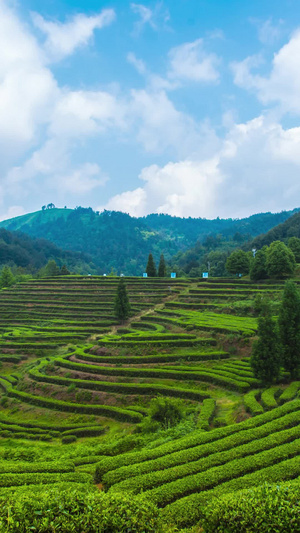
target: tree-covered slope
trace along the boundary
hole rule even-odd
[[[168,261],[178,252],[182,252],[211,236],[222,234],[226,240],[237,234],[237,240],[241,234],[242,241],[253,237],[284,221],[297,210],[275,214],[267,213],[255,215],[241,220],[227,219],[220,219],[210,220],[199,218],[183,218],[160,214],[153,214],[146,217],[136,218],[124,213],[107,211],[101,213],[95,212],[90,208],[78,208],[73,210],[52,208],[40,211],[1,222],[0,227],[4,227],[9,230],[20,230],[34,237],[43,238],[51,241],[61,248],[90,254],[101,273],[110,272],[111,268],[128,275],[141,275],[145,268],[149,252],[153,253],[156,262],[162,252]]]
[[[8,231],[4,228],[0,228],[0,265],[8,264],[12,266],[22,267],[28,271],[34,272],[45,266],[49,260],[55,260],[58,265],[66,264],[69,269],[79,272],[95,271],[95,265],[92,264],[91,258],[82,253],[78,252],[66,251],[59,248],[54,244],[44,239],[33,238],[21,232],[14,232]]]
[[[270,229],[267,233],[260,235],[253,239],[249,245],[251,247],[258,248],[258,249],[265,245],[270,245],[274,241],[278,240],[283,241],[287,240],[291,237],[295,237],[300,238],[300,213],[296,213],[285,221]]]

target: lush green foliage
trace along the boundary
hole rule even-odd
[[[249,255],[245,252],[241,250],[239,250],[232,252],[232,253],[228,258],[226,262],[226,270],[230,273],[236,275],[244,275],[249,273],[250,266],[250,262]]]
[[[266,253],[267,247],[263,247],[262,249],[257,251],[255,254],[255,256],[252,260],[250,264],[250,278],[254,281],[266,279],[268,276],[266,263],[267,257]]]
[[[274,278],[278,278],[286,276],[291,276],[294,272],[296,264],[295,257],[293,253],[283,242],[279,241],[273,241],[269,247],[266,252],[266,269],[269,277]]]
[[[11,505],[11,526],[25,515],[15,514],[16,502],[36,529],[35,515],[40,518],[39,525],[59,531],[106,531],[123,530],[120,510],[128,531],[143,524],[143,531],[150,527],[170,533],[174,525],[196,524],[207,502],[230,492],[257,485],[264,481],[279,481],[299,476],[300,400],[289,401],[297,395],[299,382],[287,385],[288,372],[280,374],[282,385],[262,390],[260,381],[253,375],[249,361],[252,339],[258,326],[254,316],[254,297],[265,295],[274,300],[272,314],[276,314],[283,282],[253,284],[247,279],[207,280],[124,279],[132,305],[132,312],[141,315],[121,327],[116,324],[113,300],[120,277],[80,277],[67,275],[32,281],[4,291],[0,295],[2,319],[0,323],[0,344],[10,357],[18,357],[18,367],[4,361],[0,386],[2,390],[0,418],[0,496]],[[55,490],[64,493],[63,480],[68,484],[68,492],[74,495],[80,486],[80,501],[75,495],[74,514],[71,518],[63,494],[60,501]],[[42,508],[28,507],[20,497],[28,494],[46,494],[52,493]],[[146,500],[164,508],[159,514],[164,517],[165,527],[159,525],[157,508],[151,506],[154,516],[143,507]],[[215,305],[219,312],[198,312],[199,305]],[[53,494],[64,517],[54,517]],[[96,471],[95,479],[105,491],[95,493],[91,481]],[[54,348],[54,342],[66,343],[73,337],[72,345]],[[94,493],[101,499],[101,505],[90,498],[86,506],[88,495]],[[73,345],[90,335],[91,344]],[[119,499],[116,512],[112,498],[126,498],[131,504]],[[135,504],[135,495],[142,491],[146,495]],[[45,421],[33,421],[35,412]],[[100,511],[106,497],[105,512]],[[244,406],[256,417],[246,414]],[[141,517],[137,508],[146,511]],[[116,522],[108,522],[115,514]]]
[[[206,533],[249,533],[250,531],[262,533],[286,533],[290,531],[296,532],[300,530],[300,483],[298,481],[273,485],[267,484],[233,494],[229,494],[219,499],[213,499],[209,505],[205,508],[203,518],[200,522]]]
[[[279,313],[279,319],[278,319],[280,335],[282,346],[282,357],[284,368],[290,373],[292,378],[297,377],[300,366],[300,295],[295,284],[289,280],[285,285]]]
[[[146,268],[146,272],[149,278],[154,277],[157,275],[155,263],[153,257],[154,256],[150,253],[148,257],[148,260]]]
[[[216,404],[214,399],[209,398],[204,400],[203,401],[200,412],[199,417],[198,425],[199,429],[209,430],[209,425],[214,415],[216,408]]]
[[[265,314],[259,317],[258,324],[258,340],[254,342],[251,358],[251,364],[255,377],[259,379],[264,383],[271,383],[277,380],[280,372],[281,353],[281,349],[279,336],[276,322],[272,317],[269,310],[266,307]]]
[[[262,406],[257,400],[257,399],[260,395],[260,391],[258,390],[253,390],[244,395],[243,401],[247,411],[249,412],[254,416],[260,414],[264,412],[264,410]]]
[[[299,263],[300,261],[300,240],[298,237],[294,236],[292,237],[290,237],[288,241],[288,246],[294,254],[296,262]]]
[[[95,268],[90,257],[88,257],[83,253],[65,251],[43,238],[33,238],[23,233],[8,231],[2,227],[0,230],[0,263],[21,268],[21,273],[25,270],[29,272],[35,273],[40,269],[46,265],[47,261],[54,260],[61,266],[64,262],[71,269],[79,272],[92,272]],[[61,243],[61,247],[65,247],[64,243]],[[10,284],[0,285],[2,286],[10,286]]]
[[[158,277],[165,277],[166,275],[166,265],[165,261],[164,256],[165,255],[161,254],[159,263],[158,272]]]
[[[179,465],[178,456],[175,456],[175,461],[172,465],[166,462],[166,456],[169,456],[168,460],[172,460],[170,454],[184,451],[184,462],[187,461],[194,447],[210,444],[207,448],[207,454],[211,448],[211,443],[238,433],[245,430],[250,430],[248,436],[251,441],[254,428],[258,428],[272,422],[273,426],[271,425],[264,428],[268,431],[266,434],[272,433],[272,429],[277,427],[276,419],[280,420],[279,424],[284,426],[287,421],[281,419],[292,412],[291,419],[296,422],[298,415],[293,412],[298,410],[300,405],[300,400],[295,400],[282,406],[258,416],[247,420],[241,423],[221,428],[210,432],[196,431],[191,435],[182,438],[172,442],[164,444],[153,449],[147,449],[137,452],[132,452],[114,457],[104,458],[98,463],[96,470],[97,479],[101,480],[104,474],[110,471],[124,467],[128,468],[132,465],[139,465],[133,467],[133,471],[138,473],[143,471],[143,467],[140,463],[149,462],[155,459],[162,458],[160,462],[161,467]],[[148,463],[146,472],[152,471],[153,464]],[[232,440],[230,444],[232,447]]]
[[[288,239],[294,236],[298,238],[300,234],[300,216],[298,212],[297,212],[284,221],[278,221],[278,225],[268,230],[264,230],[261,235],[257,236],[253,241],[249,243],[249,249],[254,248],[259,249],[266,245],[269,246],[272,242],[280,240],[281,241],[288,241]],[[267,231],[267,233],[264,232]]]
[[[162,427],[166,429],[177,424],[184,416],[184,409],[181,403],[177,400],[169,398],[158,397],[152,400],[150,404],[150,416],[151,420],[159,423]]]
[[[185,256],[180,254],[172,260],[172,269],[189,273],[195,267],[198,275],[207,270],[207,260],[211,263],[210,274],[215,275],[226,275],[225,264],[228,252],[251,237],[267,231],[288,218],[294,212],[283,212],[275,214],[266,213],[239,220],[230,219],[224,220],[218,218],[214,220],[175,217],[161,214],[155,214],[140,218],[134,218],[124,213],[107,211],[96,213],[90,208],[79,207],[74,210],[64,209],[48,209],[1,222],[0,226],[11,231],[20,230],[34,237],[47,239],[62,248],[89,254],[102,273],[109,273],[113,269],[128,275],[141,275],[150,248],[157,260],[162,252],[168,260],[177,253],[185,250],[199,241],[195,248],[187,252]],[[222,234],[226,242],[224,246],[220,248],[219,234]],[[64,261],[70,269],[69,261]],[[40,266],[47,263],[48,258]]]
[[[124,321],[129,317],[131,308],[124,279],[121,277],[118,284],[114,304],[114,313],[116,317],[119,321]]]
[[[97,491],[93,491],[87,486],[83,485],[81,490],[55,488],[40,489],[38,495],[29,488],[22,493],[17,493],[6,496],[0,496],[0,531],[8,533],[26,533],[31,530],[40,533],[58,532],[65,533],[84,531],[91,533],[146,533],[159,533],[160,528],[157,508],[143,497],[122,495],[108,495]]]

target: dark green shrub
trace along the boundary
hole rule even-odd
[[[157,422],[166,429],[177,424],[184,416],[184,408],[182,404],[177,400],[166,397],[159,397],[153,399],[150,403],[150,417],[152,421]]]
[[[75,442],[77,439],[76,435],[65,435],[67,436],[63,436],[62,439],[61,438],[63,444],[67,444]]]
[[[3,396],[0,401],[1,406],[6,407],[8,403],[8,398],[7,396]]]

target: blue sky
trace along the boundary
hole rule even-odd
[[[153,212],[163,212],[181,216],[238,218],[262,211],[278,211],[300,206],[300,0],[264,0],[248,2],[239,0],[183,0],[143,2],[80,0],[0,0],[0,219],[39,209],[44,204],[52,202],[59,206],[91,206],[96,210],[108,209],[121,210],[138,217]]]

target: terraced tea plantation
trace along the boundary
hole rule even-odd
[[[143,495],[158,507],[162,523],[172,527],[189,527],[201,522],[202,509],[212,498],[261,484],[297,479],[300,475],[300,401],[298,397],[300,381],[291,382],[283,371],[278,385],[265,389],[252,373],[249,361],[252,342],[256,335],[257,321],[254,310],[257,296],[269,296],[275,303],[281,299],[282,283],[253,284],[243,280],[203,280],[125,278],[131,309],[131,318],[123,324],[118,324],[113,310],[118,278],[67,276],[27,282],[0,293],[1,394],[0,424],[0,498],[16,497],[24,488],[37,493],[54,487],[61,491],[74,489],[94,493],[100,491],[113,498],[121,494]],[[179,409],[181,416],[174,425],[166,419],[159,424],[153,417],[155,398]]]

